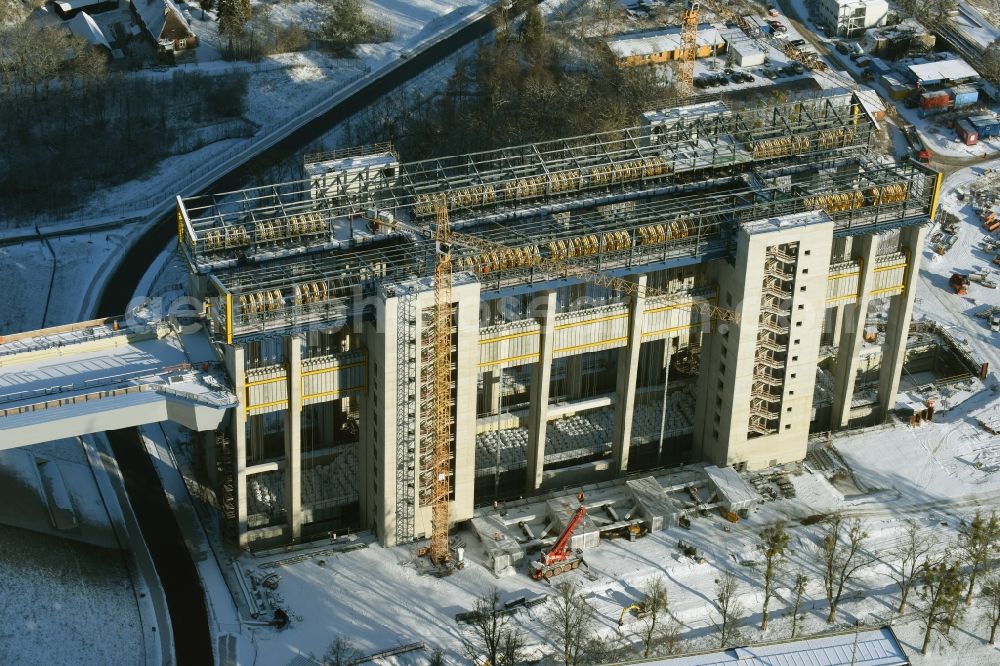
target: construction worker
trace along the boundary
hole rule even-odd
[[[585,495],[583,490],[581,489],[578,493],[577,498],[580,504],[584,504]]]

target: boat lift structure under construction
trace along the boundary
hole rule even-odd
[[[469,520],[475,506],[691,460],[752,469],[804,458],[809,432],[883,420],[895,404],[925,226],[936,208],[941,177],[924,165],[875,154],[871,148],[876,128],[855,93],[818,96],[753,110],[687,109],[650,113],[640,127],[406,164],[387,145],[308,158],[303,180],[177,201],[179,249],[190,268],[190,291],[204,302],[207,331],[235,397],[219,430],[202,433],[205,463],[233,537],[245,548],[291,543],[345,528],[371,529],[385,545],[431,537],[434,505],[447,502],[448,523]],[[874,306],[888,311],[873,400],[854,395],[867,313]],[[448,303],[441,300],[441,256],[451,261]],[[834,349],[832,360],[820,368],[820,348]],[[436,450],[430,432],[448,432]]]

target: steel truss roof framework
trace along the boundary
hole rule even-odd
[[[632,128],[471,154],[401,164],[398,175],[365,189],[312,199],[310,181],[297,181],[178,201],[178,233],[190,263],[203,273],[239,261],[261,261],[316,250],[344,247],[345,241],[335,240],[335,226],[347,218],[381,211],[429,227],[433,201],[443,197],[448,203],[456,230],[476,223],[485,216],[515,213],[530,206],[563,204],[572,207],[588,198],[640,195],[653,187],[680,188],[702,180],[793,160],[810,161],[867,151],[872,126],[854,95],[833,95],[770,107],[665,118],[652,128]]]
[[[574,266],[622,275],[632,269],[686,257],[701,260],[731,248],[738,224],[822,208],[834,219],[836,236],[869,233],[923,222],[932,214],[939,181],[938,173],[914,162],[885,162],[862,155],[813,163],[754,169],[751,173],[712,180],[679,191],[657,194],[652,190],[642,197],[604,208],[583,207],[554,215],[544,210],[529,209],[522,215],[470,224],[461,233],[522,252],[515,256],[538,258],[527,264],[487,257],[456,242],[453,252],[457,268],[473,273],[486,291],[560,280],[580,280],[565,270],[565,257],[554,256],[559,247],[584,247],[578,239],[593,238],[590,250],[571,257]],[[430,238],[395,235],[371,244],[340,251],[316,253],[220,270],[211,275],[217,295],[212,309],[217,329],[236,336],[331,322],[355,316],[362,298],[409,279],[429,276],[433,270],[433,243]],[[249,294],[269,294],[267,302],[249,312],[241,300]],[[304,285],[321,285],[323,298],[300,297]],[[650,236],[651,227],[684,231]],[[608,237],[623,240],[615,245],[602,242]]]

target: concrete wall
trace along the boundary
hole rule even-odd
[[[719,262],[716,269],[722,304],[740,313],[741,323],[725,331],[718,327],[704,338],[694,436],[702,457],[719,465],[745,465],[751,469],[804,458],[810,420],[822,321],[824,314],[833,224],[824,214],[796,216],[796,223],[784,225],[775,220],[740,229],[735,267]],[[765,257],[769,246],[798,243],[792,298],[789,303],[788,338],[778,431],[769,435],[750,437],[748,431],[751,389],[756,359]]]

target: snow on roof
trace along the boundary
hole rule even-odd
[[[316,175],[325,173],[347,171],[369,168],[388,167],[398,165],[398,160],[391,152],[357,156],[353,156],[312,163],[305,165],[305,170],[308,175]]]
[[[741,666],[797,666],[803,664],[818,666],[838,666],[852,664],[859,666],[907,666],[910,662],[889,626],[878,629],[834,634],[799,640],[783,641],[670,658],[665,658],[640,662],[647,665],[680,666],[703,666],[737,664]]]
[[[67,13],[76,9],[91,7],[100,4],[106,0],[61,0],[55,3],[56,5],[62,12]]]
[[[635,33],[612,38],[606,43],[618,58],[633,56],[674,51],[681,48],[680,28],[676,27],[663,30]],[[697,46],[702,47],[710,47],[724,43],[719,27],[707,24],[701,24],[698,28]]]
[[[111,46],[98,25],[90,15],[85,12],[80,12],[67,22],[69,29],[74,36],[84,39],[90,44],[96,46],[102,46],[110,50]]]
[[[721,468],[713,465],[705,468],[705,472],[718,491],[724,504],[731,510],[749,508],[761,499],[757,492],[736,470],[730,467]]]
[[[644,123],[654,124],[662,122],[668,119],[675,119],[685,117],[689,117],[724,114],[730,112],[728,106],[721,101],[708,102],[644,112],[643,117]]]
[[[154,39],[159,39],[161,35],[169,13],[175,14],[177,21],[188,27],[188,23],[174,3],[170,0],[131,0],[132,4],[146,29]]]
[[[878,7],[884,10],[888,10],[888,3],[884,0],[833,0],[838,8],[849,7]]]
[[[940,80],[956,80],[980,77],[975,69],[963,60],[959,58],[950,59],[908,66],[909,71],[919,80],[935,81]]]

